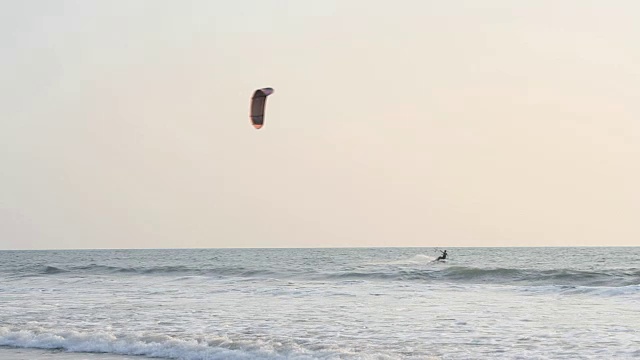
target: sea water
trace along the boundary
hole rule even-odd
[[[123,359],[138,356],[184,360],[210,359],[640,359],[640,248],[573,248],[448,248],[448,262],[433,262],[440,252],[432,248],[108,250],[48,251],[0,251],[0,358],[13,359]]]

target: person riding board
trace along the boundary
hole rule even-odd
[[[436,261],[443,260],[445,260],[447,256],[447,250],[441,251],[442,255],[437,258]]]

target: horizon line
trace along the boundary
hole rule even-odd
[[[306,249],[312,250],[325,249],[391,249],[414,248],[450,248],[454,249],[473,248],[609,248],[613,247],[624,248],[631,248],[640,247],[640,245],[558,245],[536,246],[523,246],[515,245],[513,246],[349,246],[315,247],[192,247],[176,248],[172,247],[160,248],[54,248],[32,249],[0,249],[0,251],[100,251],[139,250],[283,250]]]

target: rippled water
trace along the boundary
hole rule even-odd
[[[54,349],[65,351],[150,356],[171,359],[518,359],[623,359],[640,357],[640,248],[471,248],[449,249],[450,258],[447,263],[432,262],[438,253],[426,248],[380,248],[372,249],[224,249],[162,250],[30,251],[0,251],[0,346]]]

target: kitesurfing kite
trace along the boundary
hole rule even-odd
[[[272,94],[275,91],[271,88],[263,88],[255,91],[251,99],[250,114],[251,121],[254,128],[259,129],[263,126],[264,122],[265,111],[266,101],[267,96]]]

